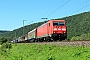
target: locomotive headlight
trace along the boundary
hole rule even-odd
[[[62,28],[62,30],[67,30],[64,28]]]
[[[62,29],[57,29],[60,30]]]
[[[55,27],[54,30],[57,30]]]

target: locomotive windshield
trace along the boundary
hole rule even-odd
[[[64,26],[64,22],[53,22],[53,26]]]

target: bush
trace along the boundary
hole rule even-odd
[[[5,52],[11,48],[12,48],[12,45],[9,43],[3,43],[1,47],[1,51]]]
[[[77,40],[82,40],[81,37],[77,36],[75,38],[75,36],[71,38],[72,41]]]
[[[0,44],[6,43],[8,41],[7,38],[3,37],[1,37],[0,40]]]
[[[11,50],[12,46],[10,43],[3,43],[0,48],[0,55],[4,57],[3,58],[4,58],[8,57],[10,53],[10,48]],[[7,60],[7,59],[3,59],[5,60]],[[4,60],[2,59],[0,59],[2,60]]]
[[[8,49],[12,48],[12,45],[9,43],[5,43],[3,44],[2,44],[1,48]]]
[[[75,36],[70,39],[73,40],[90,40],[90,33],[86,34],[82,34],[81,36]]]

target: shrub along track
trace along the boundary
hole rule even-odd
[[[68,46],[73,46],[71,45],[76,46],[90,46],[90,40],[80,40],[82,41],[78,40],[76,41],[63,41],[51,42],[37,42],[33,43],[35,42],[31,43],[25,43],[28,44],[53,44],[61,46],[65,45]],[[22,43],[17,43],[20,44],[24,44]]]

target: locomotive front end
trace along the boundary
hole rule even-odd
[[[65,20],[55,20],[57,21],[53,21],[53,34],[52,35],[53,39],[58,39],[62,40],[63,38],[63,41],[66,37],[67,39],[67,29]]]

